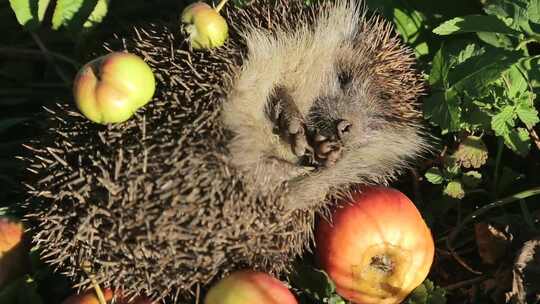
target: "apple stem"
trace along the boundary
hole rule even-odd
[[[220,11],[225,5],[229,0],[221,0],[219,4],[215,7],[216,12],[218,12],[219,14]]]
[[[89,263],[83,263],[82,270],[86,273],[89,278],[91,282],[92,287],[93,287],[98,299],[99,303],[100,304],[107,304],[106,301],[105,297],[102,290],[99,285],[95,279],[94,275],[91,272],[90,268]]]

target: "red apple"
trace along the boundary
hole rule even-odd
[[[62,304],[100,304],[97,296],[94,290],[92,289],[87,291],[80,294],[72,295],[62,302]],[[102,290],[104,295],[105,300],[108,302],[113,299],[114,292],[110,289],[107,288]]]
[[[184,29],[188,34],[192,48],[197,49],[218,47],[223,45],[228,36],[228,26],[226,21],[219,13],[219,9],[215,9],[203,2],[196,2],[186,7],[182,12],[181,21],[184,25]]]
[[[319,223],[316,235],[316,250],[321,266],[335,283],[338,294],[354,303],[363,304],[387,304],[400,303],[410,292],[424,281],[428,274],[434,258],[434,242],[430,231],[416,207],[404,194],[394,189],[379,187],[369,187],[353,194],[353,200],[334,211],[331,218],[332,224],[324,220]]]
[[[92,289],[80,294],[72,295],[62,302],[62,304],[100,304],[97,296],[94,290]],[[121,292],[116,289],[117,297],[116,304],[154,304],[151,300],[141,296],[136,297],[133,301],[128,301],[122,298]],[[107,288],[102,290],[104,295],[105,300],[109,303],[113,299],[115,291],[109,288]]]
[[[0,287],[1,287],[11,280],[21,275],[27,271],[27,267],[29,263],[28,256],[28,248],[24,240],[24,226],[17,220],[4,217],[0,217]]]
[[[74,81],[73,91],[76,105],[81,112],[91,121],[102,124],[123,122],[130,118],[136,110],[148,103],[154,94],[156,84],[154,75],[150,67],[139,57],[133,54],[122,52],[114,52],[98,58],[84,65],[78,73]]]
[[[247,270],[236,272],[225,278],[220,281],[209,290],[205,298],[204,304],[296,304],[298,303],[293,295],[283,283],[275,278],[265,273]]]

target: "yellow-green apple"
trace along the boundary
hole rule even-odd
[[[114,52],[93,60],[84,65],[75,77],[73,88],[75,102],[79,110],[89,119],[94,122],[103,124],[124,122],[130,118],[136,110],[148,103],[154,94],[156,83],[154,75],[151,69],[145,61],[136,55],[124,52]]]
[[[298,303],[293,295],[283,283],[270,275],[265,273],[248,270],[244,270],[233,273],[210,288],[205,298],[204,304],[251,304],[255,303],[260,304],[296,304]]]
[[[183,11],[181,17],[181,22],[183,23],[183,27],[189,36],[191,47],[195,49],[210,48],[218,47],[223,45],[228,36],[228,26],[226,21],[219,13],[218,9],[214,9],[204,2],[196,2],[186,7]]]
[[[382,187],[367,187],[352,194],[352,199],[333,211],[330,223],[325,220],[319,222],[316,233],[316,252],[321,266],[335,283],[337,293],[354,303],[363,304],[399,304],[410,292],[424,281],[428,274],[434,258],[434,243],[430,230],[412,201],[398,190]]]

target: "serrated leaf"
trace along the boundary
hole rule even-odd
[[[529,0],[529,3],[527,9],[529,20],[536,23],[540,23],[540,0]]]
[[[462,179],[461,179],[463,184],[467,187],[473,189],[479,186],[482,180],[482,175],[480,172],[476,171],[468,171],[463,174]]]
[[[444,180],[442,173],[439,168],[433,167],[426,171],[425,176],[427,181],[433,184],[442,184],[442,183]]]
[[[424,100],[423,107],[424,116],[430,120],[430,122],[441,127],[443,134],[458,130],[460,124],[461,110],[459,106],[459,98],[454,90],[447,90],[443,92],[436,92]]]
[[[314,299],[322,301],[323,299],[332,298],[335,294],[335,285],[326,273],[322,270],[316,269],[310,266],[298,264],[295,267],[290,279],[292,284]]]
[[[507,20],[510,27],[516,30],[523,30],[531,34],[531,31],[529,26],[528,5],[528,1],[522,0],[492,0],[484,7],[484,11],[489,15],[496,16],[502,20]]]
[[[512,129],[508,134],[504,134],[504,142],[506,146],[519,155],[525,157],[529,153],[530,149],[531,142],[530,138],[529,133],[526,129],[522,128]]]
[[[10,5],[16,16],[17,20],[21,25],[31,29],[36,27],[42,23],[46,10],[49,4],[50,0],[10,0]]]
[[[79,30],[85,27],[89,27],[101,22],[101,21],[107,13],[109,0],[58,0],[53,14],[52,25],[52,29],[58,29],[63,26],[73,30]]]
[[[429,77],[429,82],[431,86],[438,85],[446,89],[447,85],[447,79],[450,68],[450,65],[446,58],[445,54],[443,54],[443,50],[444,46],[437,51],[432,61],[432,66]]]
[[[404,303],[407,304],[446,304],[446,292],[443,288],[434,285],[431,281],[426,279],[422,284],[415,288],[408,298]]]
[[[519,32],[509,27],[498,18],[494,16],[478,15],[469,15],[467,16],[457,17],[443,23],[433,30],[434,33],[440,35],[448,35],[460,33],[479,32],[486,32],[506,34],[514,36],[518,36]]]
[[[487,85],[499,79],[503,73],[522,58],[522,54],[519,52],[514,52],[493,48],[489,48],[481,55],[472,57],[454,68],[449,74],[449,81],[453,88],[458,92],[465,91],[472,93],[476,93],[484,91]]]
[[[529,129],[533,128],[536,124],[540,122],[540,120],[538,112],[535,108],[526,101],[525,101],[521,103],[520,103],[516,109],[516,113],[519,118]]]
[[[499,136],[503,136],[509,134],[511,130],[515,125],[514,118],[514,109],[510,106],[505,106],[501,112],[492,117],[491,127],[495,134]]]
[[[458,180],[454,180],[450,182],[449,182],[445,188],[443,192],[444,194],[453,198],[459,199],[463,199],[465,195],[465,191],[462,183]]]
[[[486,163],[488,156],[488,149],[480,137],[474,136],[469,136],[463,140],[454,154],[454,156],[461,165],[465,168],[479,168]]]
[[[519,68],[518,64],[514,64],[505,74],[505,79],[507,79],[508,88],[507,93],[510,98],[514,98],[524,92],[528,89],[528,85],[527,80],[521,72]]]

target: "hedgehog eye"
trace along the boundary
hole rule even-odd
[[[346,71],[340,71],[338,74],[338,79],[340,87],[343,90],[347,89],[351,84],[352,80],[352,74]]]

